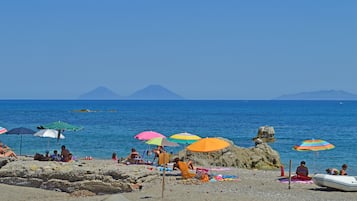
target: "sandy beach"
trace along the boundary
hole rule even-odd
[[[169,172],[165,178],[165,185],[164,196],[162,199],[162,177],[159,176],[151,182],[143,183],[141,190],[137,189],[132,192],[119,194],[88,196],[73,195],[66,193],[27,187],[0,184],[1,201],[33,201],[80,200],[96,201],[127,200],[165,200],[169,201],[180,200],[194,200],[198,201],[223,200],[266,200],[270,201],[283,200],[297,201],[306,200],[355,200],[357,194],[354,192],[344,192],[324,189],[314,184],[298,184],[292,183],[290,189],[288,189],[288,184],[278,182],[280,175],[279,171],[252,170],[235,168],[230,168],[223,171],[213,171],[212,174],[235,175],[239,177],[239,181],[224,181],[208,182],[204,183],[196,179],[182,180],[181,176],[178,175],[179,171],[175,171]],[[131,168],[138,168],[134,165],[127,166],[123,165],[129,172]]]

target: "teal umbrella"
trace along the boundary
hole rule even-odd
[[[57,122],[53,122],[48,124],[42,125],[43,128],[49,129],[62,130],[73,131],[77,131],[83,128],[78,126],[72,125],[71,124],[61,121],[55,121]]]
[[[42,125],[41,128],[48,129],[53,129],[58,131],[58,135],[57,140],[57,142],[60,138],[61,133],[65,131],[65,130],[70,131],[77,131],[83,128],[78,126],[72,125],[71,124],[61,121],[57,121],[48,124]]]

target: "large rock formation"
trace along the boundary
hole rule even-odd
[[[36,161],[31,158],[27,159],[23,158],[14,162],[3,158],[0,162],[1,166],[0,167],[0,183],[13,185],[24,186],[61,191],[70,193],[78,191],[89,191],[98,194],[108,194],[124,192],[131,192],[135,188],[142,183],[151,181],[159,176],[158,171],[153,171],[143,166],[136,166],[134,165],[129,167],[109,160],[85,160],[77,162],[68,163],[49,161]]]
[[[219,151],[208,153],[201,153],[186,151],[184,150],[180,152],[179,156],[185,156],[193,160],[196,165],[201,166],[214,166],[233,167],[253,169],[276,169],[280,167],[281,163],[279,153],[271,148],[267,143],[262,143],[258,144],[254,147],[248,148],[244,148],[234,145],[230,140],[224,139],[232,145],[227,148]]]

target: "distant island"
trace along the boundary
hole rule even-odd
[[[103,86],[98,87],[88,92],[83,94],[78,97],[79,100],[185,100],[185,98],[173,92],[162,86],[158,85],[150,85],[142,89],[136,91],[128,96],[122,96],[108,88]],[[341,90],[319,90],[321,91],[304,92],[293,94],[282,95],[271,100],[336,100],[340,101],[345,100],[357,100],[357,95]]]
[[[124,97],[119,95],[113,91],[107,88],[102,86],[83,94],[78,97],[78,99],[83,100],[181,100],[185,99],[181,96],[159,85],[150,85],[146,87],[135,92],[131,95],[127,97]]]
[[[97,88],[79,96],[78,99],[83,100],[118,100],[122,98],[122,97],[111,90],[105,87],[101,86]]]
[[[281,96],[274,99],[275,100],[357,100],[357,95],[345,91],[339,90],[320,90],[322,91],[303,92],[294,94],[284,95]]]

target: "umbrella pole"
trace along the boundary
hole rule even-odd
[[[165,183],[165,179],[166,167],[166,154],[168,154],[164,152],[164,157],[163,161],[164,165],[163,171],[162,186],[162,200],[164,196]]]
[[[21,157],[22,145],[22,135],[20,133],[21,138],[20,139],[20,155]]]
[[[288,189],[291,189],[291,185],[290,187],[291,181],[291,174],[292,164],[292,160],[290,160],[289,163],[289,174],[288,185]]]

